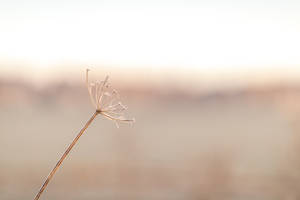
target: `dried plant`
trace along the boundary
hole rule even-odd
[[[119,95],[116,91],[111,88],[108,82],[108,77],[107,75],[104,81],[89,82],[88,76],[89,68],[86,71],[86,83],[92,104],[94,105],[96,109],[94,113],[68,147],[48,176],[35,197],[34,200],[38,200],[43,192],[47,186],[49,182],[59,168],[66,157],[84,132],[92,122],[99,113],[106,118],[115,122],[118,128],[120,123],[132,123],[136,120],[132,119],[126,119],[124,116],[124,112],[127,108],[121,103],[119,99],[120,99]]]
[[[89,69],[87,69],[86,72],[86,83],[89,93],[92,104],[95,106],[96,112],[111,120],[115,121],[115,122],[118,128],[119,127],[118,123],[120,122],[127,123],[132,123],[136,120],[132,119],[126,119],[124,116],[124,111],[128,108],[122,104],[120,100],[120,97],[117,91],[111,88],[108,82],[108,76],[106,76],[105,80],[100,82],[98,81],[89,83],[88,75]]]

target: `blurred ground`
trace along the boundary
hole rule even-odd
[[[128,200],[175,199],[195,200],[202,199],[273,199],[300,199],[300,159],[298,158],[300,141],[300,88],[295,86],[275,86],[271,87],[246,88],[237,90],[212,91],[203,93],[186,93],[180,90],[159,90],[155,88],[144,90],[119,88],[124,102],[129,108],[129,115],[137,118],[134,126],[122,125],[118,130],[113,123],[99,116],[88,129],[73,150],[51,182],[41,199],[89,200],[100,199]],[[69,143],[75,136],[94,111],[91,105],[85,88],[63,83],[40,89],[36,89],[30,85],[20,82],[1,82],[0,87],[0,199],[18,200],[23,199],[32,199],[47,175]]]

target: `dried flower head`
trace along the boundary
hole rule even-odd
[[[118,127],[119,127],[118,123],[120,122],[127,123],[132,123],[136,120],[134,119],[128,119],[124,117],[124,111],[128,108],[120,102],[120,97],[117,91],[111,88],[109,83],[108,82],[108,75],[103,81],[89,82],[88,75],[89,69],[87,69],[86,72],[86,83],[87,87],[90,97],[92,103],[96,109],[97,112],[107,118],[115,122],[117,126]]]

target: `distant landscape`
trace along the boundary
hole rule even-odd
[[[82,138],[50,184],[43,199],[181,199],[299,199],[300,162],[299,158],[300,130],[300,87],[295,85],[277,85],[265,87],[251,87],[229,90],[190,92],[174,88],[166,90],[162,88],[129,88],[117,86],[129,108],[129,114],[136,118],[136,123],[132,126],[121,126],[118,130],[112,122],[99,117]],[[47,87],[38,89],[31,85],[23,82],[2,82],[0,86],[0,117],[1,123],[0,146],[0,199],[32,199],[47,174],[72,139],[93,111],[89,101],[86,89],[82,86],[60,83]]]

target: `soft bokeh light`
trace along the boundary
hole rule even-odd
[[[0,42],[0,59],[6,59],[13,61],[28,62],[33,65],[43,67],[64,62],[69,62],[83,64],[95,64],[127,66],[178,67],[184,68],[189,67],[203,68],[244,67],[279,66],[300,65],[300,59],[298,55],[300,43],[300,18],[298,1],[250,1],[187,1],[167,1],[141,2],[131,1],[127,2],[117,1],[55,1],[43,2],[30,0],[25,3],[21,1],[1,1]]]

